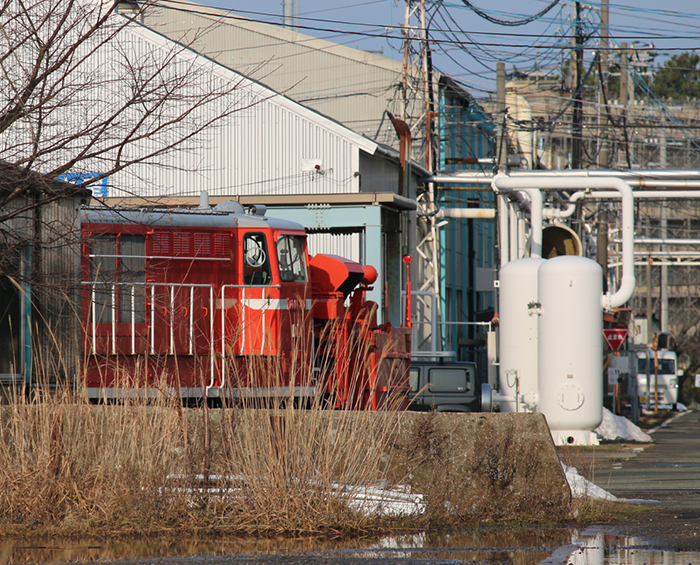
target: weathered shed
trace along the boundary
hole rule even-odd
[[[0,163],[0,384],[11,385],[34,382],[53,383],[60,381],[73,382],[80,367],[80,325],[77,299],[80,282],[80,237],[79,208],[90,197],[90,191],[72,184]]]

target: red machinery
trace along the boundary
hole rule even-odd
[[[87,208],[82,212],[82,289],[81,308],[84,331],[85,383],[90,399],[115,398],[125,394],[177,394],[183,398],[288,397],[303,399],[322,398],[334,407],[373,409],[386,405],[406,406],[411,328],[377,324],[376,305],[365,300],[365,293],[376,278],[376,270],[339,257],[319,254],[308,260],[305,229],[299,224],[264,216],[264,207],[258,207],[248,215],[238,203],[228,201],[210,209],[178,210],[138,210]]]

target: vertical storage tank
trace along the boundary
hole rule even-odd
[[[597,443],[593,431],[601,422],[603,402],[602,361],[603,350],[602,317],[600,302],[602,291],[602,269],[594,260],[576,256],[559,256],[546,261],[540,268],[538,274],[538,293],[541,306],[538,351],[540,401],[538,410],[545,414],[556,444],[586,444]]]
[[[538,386],[538,271],[546,260],[539,258],[524,258],[509,262],[501,268],[499,278],[500,282],[499,303],[499,349],[500,353],[499,390],[500,395],[512,398],[514,400],[500,400],[501,412],[534,411],[534,403]],[[520,397],[516,401],[516,376]],[[524,404],[523,397],[529,402]]]

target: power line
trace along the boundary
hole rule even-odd
[[[210,12],[188,8],[168,6],[171,4],[179,4],[178,0],[165,0],[169,3],[158,4],[161,8],[221,19],[236,20],[244,22],[252,22],[273,25],[277,24],[256,19],[235,15],[231,12]],[[356,31],[299,24],[293,28],[343,35],[352,35],[385,39],[403,40],[403,35],[392,35],[387,31],[379,32]],[[533,33],[496,32],[490,31],[469,31],[469,35],[533,39],[574,39],[575,35],[545,35]],[[367,23],[304,17],[303,21],[373,28],[380,27],[384,30],[400,31],[402,27],[397,25],[379,26]],[[548,48],[548,46],[534,46],[527,44],[490,43],[479,43],[479,45],[519,48]],[[698,35],[678,35],[670,36],[666,35],[653,38],[669,40],[699,40]],[[641,35],[616,35],[616,39],[631,41],[649,39],[649,31]],[[273,14],[244,10],[237,10],[236,14],[249,14],[264,17],[278,17]],[[692,50],[692,47],[678,48],[641,47],[637,50]],[[442,40],[440,43],[466,45],[475,45],[476,41]],[[431,39],[431,43],[436,40]]]
[[[546,7],[538,13],[532,16],[519,20],[510,21],[508,20],[503,20],[496,18],[477,8],[468,0],[462,0],[463,3],[475,13],[481,17],[492,23],[504,26],[521,26],[532,22],[544,15],[557,5],[561,0],[554,0]]]

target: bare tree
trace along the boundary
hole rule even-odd
[[[152,0],[138,2],[138,10],[119,14],[115,0],[0,0],[0,161],[3,166],[39,172],[49,178],[77,180],[80,187],[100,187],[104,180],[138,163],[161,167],[166,155],[191,149],[207,130],[232,113],[246,106],[246,102],[232,95],[239,85],[212,79],[210,69],[184,45],[166,41],[156,44],[149,40],[149,32],[139,25],[140,12],[149,9]],[[30,182],[17,184],[0,194],[0,223],[58,196],[46,194],[44,198],[17,206],[7,205],[31,189]]]
[[[166,166],[190,170],[200,168],[196,148],[211,141],[210,131],[234,113],[259,103],[264,97],[251,95],[240,88],[242,79],[232,81],[217,74],[215,64],[199,57],[185,45],[166,40],[139,24],[140,18],[155,0],[121,3],[131,8],[121,13],[115,0],[0,0],[0,333],[13,334],[0,340],[0,374],[28,372],[27,355],[19,355],[26,342],[21,326],[31,327],[34,355],[53,377],[76,375],[79,352],[79,320],[80,225],[76,206],[90,197],[89,187],[97,197],[107,184],[125,194],[142,192],[136,184],[154,168]],[[33,311],[31,323],[19,312]]]

